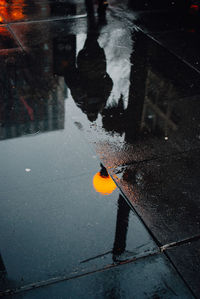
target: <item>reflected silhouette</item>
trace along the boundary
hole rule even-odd
[[[102,111],[104,107],[112,89],[113,84],[111,79],[106,70],[106,59],[105,54],[103,48],[100,47],[98,42],[99,32],[89,30],[83,49],[78,53],[76,65],[74,60],[70,61],[66,66],[64,72],[64,76],[66,84],[70,88],[72,96],[77,106],[87,115],[88,119],[92,122],[96,120],[98,116],[98,113]]]

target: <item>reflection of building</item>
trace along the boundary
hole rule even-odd
[[[102,114],[102,121],[104,129],[111,132],[125,133],[124,137],[127,143],[133,143],[140,140],[144,141],[150,138],[154,137],[167,140],[169,139],[177,149],[183,146],[186,148],[198,139],[199,141],[199,128],[198,124],[199,114],[198,103],[196,95],[199,88],[199,83],[194,72],[173,55],[140,32],[137,33],[133,32],[133,51],[130,58],[131,66],[129,95],[127,109],[122,104],[121,99],[117,106],[106,107]]]
[[[0,18],[0,22],[8,21],[13,20],[11,21],[16,21],[23,20],[25,15],[24,16],[24,12],[25,0],[18,0],[16,5],[15,1],[7,3],[9,2],[6,0],[1,0],[0,5],[0,12],[1,14]]]
[[[176,91],[171,82],[166,78],[162,77],[162,74],[158,74],[149,67],[147,74],[145,93],[145,98],[142,115],[141,128],[145,128],[150,131],[157,132],[157,135],[166,136],[172,131],[177,131],[177,125],[175,120],[173,120],[173,112],[175,101],[174,101],[178,96]]]
[[[12,138],[21,136],[27,134],[62,129],[64,128],[64,100],[66,96],[66,88],[63,77],[54,76],[53,72],[54,64],[53,60],[54,54],[50,32],[46,31],[45,33],[46,39],[38,45],[37,49],[32,49],[29,54],[29,51],[27,47],[28,52],[27,56],[17,56],[16,59],[14,54],[10,64],[5,64],[3,57],[1,57],[0,66],[1,64],[0,85],[0,139]],[[25,48],[29,41],[26,36],[27,32],[23,32],[24,34],[23,39]]]
[[[64,128],[64,99],[66,94],[66,90],[63,78],[58,78],[57,85],[54,90],[49,93],[48,98],[42,99],[35,99],[35,101],[28,101],[28,97],[23,97],[23,95],[17,95],[15,98],[12,94],[10,99],[3,104],[4,98],[1,97],[0,102],[1,102],[0,109],[0,139],[5,139],[10,138],[19,137],[26,134],[32,134],[38,132],[43,132],[55,130],[59,130]]]
[[[20,27],[18,32],[23,46],[28,52],[27,57],[16,57],[13,53],[13,59],[11,63],[5,65],[3,55],[0,64],[1,68],[0,81],[0,139],[12,138],[35,133],[56,130],[64,129],[64,100],[67,94],[67,89],[62,75],[61,66],[57,64],[59,59],[64,64],[73,59],[76,53],[76,47],[75,36],[70,36],[53,39],[49,28],[45,28],[45,32],[42,33],[43,28],[36,24],[32,31]],[[21,18],[25,19],[36,10],[39,17],[47,18],[52,15],[58,15],[63,12],[63,6],[72,14],[76,9],[76,5],[62,3],[57,5],[46,3],[41,4],[33,2],[32,6],[26,6],[26,1],[22,1],[21,6],[17,5],[12,2],[7,5],[2,5],[5,20],[13,19],[15,21],[21,20]],[[37,45],[29,50],[30,40],[30,36],[34,37],[37,35],[43,37]],[[1,40],[7,38],[7,36],[1,36]],[[46,9],[42,9],[44,5]]]

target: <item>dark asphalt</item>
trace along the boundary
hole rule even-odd
[[[199,32],[192,29],[187,18],[171,8],[147,10],[146,6],[133,10],[124,2],[111,1],[105,19],[97,16],[87,22],[85,6],[82,1],[33,1],[29,4],[23,0],[13,3],[1,0],[0,8],[0,166],[0,297],[11,298],[139,298],[200,298],[199,278],[200,274],[200,212],[199,185],[200,117]]]

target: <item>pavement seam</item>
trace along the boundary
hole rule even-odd
[[[144,29],[141,28],[140,25],[137,25],[133,23],[133,29],[137,30],[135,31],[139,31],[143,34],[148,37],[163,48],[167,50],[170,53],[188,66],[199,74],[200,74],[200,70],[199,70],[189,62],[183,58],[175,52],[172,50],[171,50],[155,37],[152,35],[150,35],[158,32],[152,31],[153,32],[148,32]],[[126,17],[129,21],[133,21],[134,23],[134,13],[131,11],[129,11],[129,14],[122,12],[124,13],[124,17]],[[131,19],[130,15],[131,13],[132,17]],[[120,18],[122,18],[121,15]]]
[[[33,283],[14,289],[9,289],[4,291],[0,291],[0,297],[8,296],[25,292],[33,290],[39,288],[54,285],[52,284],[60,283],[66,281],[73,280],[71,279],[76,279],[90,275],[95,273],[99,273],[118,267],[128,264],[130,264],[143,259],[153,256],[157,255],[162,254],[159,250],[152,252],[147,255],[144,255],[137,258],[128,259],[124,261],[114,264],[110,264],[103,267],[103,268],[91,271],[81,274],[73,276],[69,276],[63,275],[65,276],[59,276],[51,279]]]
[[[31,20],[27,20],[15,22],[7,22],[7,25],[17,25],[37,23],[51,22],[55,21],[66,20],[74,20],[84,18],[88,17],[87,16],[87,14],[83,14],[79,15],[71,16],[59,17],[43,19]]]
[[[193,149],[186,150],[174,152],[168,155],[159,155],[156,157],[154,157],[147,159],[136,161],[131,161],[127,163],[122,164],[117,166],[114,166],[110,168],[112,171],[118,168],[123,167],[123,168],[140,164],[153,161],[156,161],[160,159],[163,159],[178,156],[176,155],[181,155],[185,154],[199,150],[200,150],[200,148],[199,146]]]
[[[144,226],[151,237],[157,246],[160,248],[162,244],[160,243],[154,234],[151,230],[147,225],[143,218],[141,216],[137,211],[136,209],[130,201],[116,179],[112,173],[109,173],[112,178],[117,186],[119,190],[123,196],[127,203],[131,209],[140,220],[141,222]]]
[[[193,296],[194,298],[198,299],[198,298],[195,294],[193,290],[189,284],[185,279],[183,275],[178,269],[178,268],[174,263],[168,254],[167,251],[165,251],[163,252],[171,264],[174,268],[177,273],[187,287]]]
[[[119,183],[119,180],[116,179],[116,175],[113,171],[113,169],[109,169],[108,171],[113,180],[129,206],[130,206],[131,209],[136,215],[140,220],[156,244],[158,246],[161,253],[165,251],[167,249],[169,249],[173,247],[180,246],[187,243],[198,240],[200,239],[200,235],[192,236],[192,237],[177,241],[162,245],[155,235],[148,226],[145,221],[134,206],[129,199],[123,190]],[[189,150],[188,152],[189,152],[193,150]],[[157,159],[158,158],[154,159],[157,160]]]
[[[166,46],[160,41],[155,37],[152,35],[150,35],[154,33],[153,32],[151,33],[152,32],[149,33],[147,32],[137,25],[133,24],[133,25],[137,30],[141,32],[152,40],[163,48],[167,50],[170,53],[177,58],[182,62],[188,66],[199,74],[200,74],[200,70],[199,70],[189,62],[183,58],[175,52],[173,50],[169,49],[170,48]]]
[[[6,26],[8,30],[11,34],[14,39],[17,43],[23,52],[25,51],[25,50],[19,39],[18,39],[16,34],[15,33],[9,25],[10,24],[6,24]]]
[[[170,250],[171,248],[178,247],[185,244],[196,241],[200,239],[200,235],[197,235],[190,238],[185,239],[175,242],[173,242],[163,245],[159,242],[157,238],[140,215],[137,211],[136,209],[129,200],[125,193],[124,193],[122,189],[119,185],[117,181],[114,179],[112,174],[110,174],[112,178],[115,182],[120,191],[124,197],[127,203],[134,212],[139,218],[142,223],[145,227],[152,238],[158,247],[159,247],[160,253],[161,254],[163,253],[167,258],[171,264],[174,268],[177,273],[189,290],[195,299],[196,298],[197,298],[192,289],[178,269],[171,259],[167,252],[168,248]]]
[[[185,244],[193,242],[200,240],[200,235],[197,235],[195,236],[181,240],[176,242],[172,242],[164,245],[160,247],[160,251],[163,252],[169,249],[176,247],[178,247]]]

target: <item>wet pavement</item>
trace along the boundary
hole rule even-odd
[[[85,5],[82,1],[33,1],[29,3],[22,0],[15,3],[1,0],[0,5],[0,64],[1,68],[0,115],[0,153],[1,159],[0,182],[1,210],[0,225],[0,297],[11,298],[172,298],[200,298],[199,278],[200,268],[199,249],[200,231],[199,227],[200,219],[199,183],[200,119],[199,105],[200,95],[200,79],[197,58],[190,60],[191,55],[198,52],[198,36],[190,32],[197,47],[187,47],[190,51],[183,51],[184,45],[175,40],[176,32],[189,36],[187,27],[180,16],[167,23],[163,19],[169,15],[168,11],[162,12],[156,23],[151,20],[153,13],[132,11],[124,0],[124,7],[112,0],[106,14],[106,18],[95,16],[95,22],[87,21]]]

